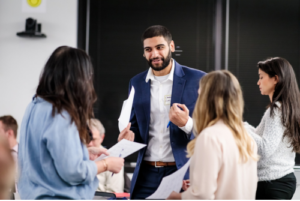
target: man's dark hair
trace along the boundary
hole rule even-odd
[[[169,44],[172,40],[172,36],[169,30],[165,27],[161,25],[154,25],[149,27],[144,31],[144,32],[141,38],[141,40],[143,43],[145,39],[159,36],[163,36],[164,38],[168,43]]]
[[[64,109],[70,114],[72,121],[76,124],[81,142],[86,143],[90,141],[87,128],[87,122],[89,119],[94,117],[93,110],[93,105],[96,101],[97,97],[93,85],[93,67],[89,56],[82,50],[65,46],[61,46],[54,51],[48,60],[44,68],[36,91],[36,95],[53,104],[52,116],[54,116],[56,112],[60,114]]]
[[[0,120],[4,126],[4,130],[6,131],[10,129],[14,132],[15,139],[16,137],[17,139],[17,134],[18,126],[17,122],[13,117],[9,115],[4,115],[6,116],[2,116],[1,115]]]

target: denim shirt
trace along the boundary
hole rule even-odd
[[[52,104],[37,96],[28,106],[23,119],[20,131],[20,137],[18,161],[19,163],[19,178],[18,189],[21,199],[92,199],[98,184],[97,173],[97,167],[95,162],[89,160],[89,156],[87,148],[80,140],[78,131],[75,122],[71,123],[71,117],[65,110],[60,114],[57,113],[52,117]]]

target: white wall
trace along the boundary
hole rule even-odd
[[[15,117],[20,125],[26,108],[35,93],[41,71],[43,67],[50,55],[58,46],[65,45],[76,47],[77,43],[77,0],[46,0],[46,13],[22,13],[22,0],[0,0],[0,116],[9,114]],[[25,31],[25,19],[29,17],[37,19],[38,23],[42,23],[42,32],[46,34],[47,38],[23,38],[16,36],[17,32]]]
[[[293,200],[300,200],[300,170],[299,165],[296,169],[296,167],[294,168],[295,172],[294,171],[295,175],[295,176],[297,180],[297,185],[296,190],[292,199]]]

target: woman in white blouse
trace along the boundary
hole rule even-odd
[[[181,193],[172,192],[168,199],[249,199],[254,200],[257,183],[257,146],[253,139],[247,133],[244,127],[242,119],[244,105],[241,88],[236,78],[228,71],[215,71],[209,73],[201,79],[200,86],[201,86],[193,114],[195,139],[189,143],[187,149],[188,153],[188,157],[191,157],[190,172],[190,186],[185,192]]]
[[[258,153],[260,156],[258,163],[258,185],[256,195],[256,199],[291,199],[296,189],[296,180],[293,167],[295,163],[295,152],[300,152],[300,105],[299,103],[300,99],[299,90],[293,68],[287,60],[279,57],[274,57],[258,63],[258,71],[259,77],[258,84],[262,95],[267,95],[270,99],[270,103],[259,125],[255,128],[246,123],[245,126],[256,142],[258,146]]]

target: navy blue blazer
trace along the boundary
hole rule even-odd
[[[150,114],[150,98],[151,96],[150,91],[151,79],[147,82],[145,81],[148,71],[148,69],[132,78],[129,85],[129,92],[134,85],[135,90],[135,97],[133,103],[132,111],[130,120],[131,124],[131,129],[135,134],[135,142],[143,143],[148,145]],[[180,65],[173,59],[175,63],[171,102],[171,106],[175,103],[185,104],[189,110],[191,117],[198,95],[199,79],[206,74],[199,70]],[[186,133],[172,123],[170,125],[170,141],[177,168],[181,168],[188,160],[186,150],[187,145],[192,138],[194,138],[193,134],[187,137]],[[131,196],[134,189],[139,172],[141,163],[142,163],[147,146],[139,151],[136,167],[132,178],[131,189]],[[187,172],[185,179],[189,179],[189,175]]]

